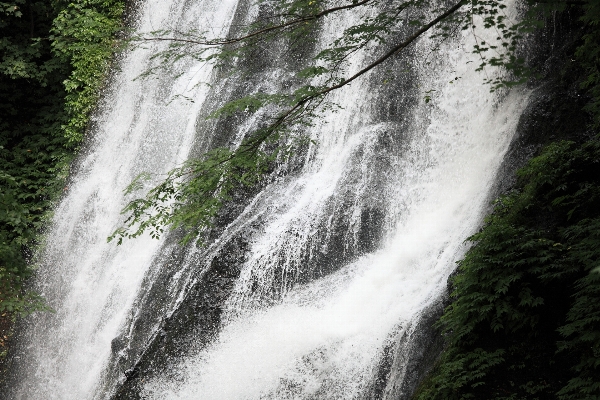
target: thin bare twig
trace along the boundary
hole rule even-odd
[[[350,9],[362,6],[376,0],[362,0],[360,2],[343,6],[334,7],[309,16],[303,17],[277,25],[257,30],[246,35],[229,39],[220,39],[203,41],[190,39],[164,37],[142,38],[145,41],[169,41],[187,43],[208,46],[219,46],[232,44],[240,42],[278,30],[284,29],[289,27],[295,25],[316,20],[334,12]]]

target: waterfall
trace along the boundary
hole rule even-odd
[[[283,83],[303,60],[282,60],[282,49],[270,49],[273,60],[253,60],[249,82],[234,82],[208,65],[186,60],[178,65],[178,78],[136,79],[148,66],[152,55],[166,44],[156,43],[123,55],[94,118],[92,131],[63,200],[58,206],[43,249],[37,257],[39,267],[35,284],[57,313],[33,316],[25,325],[16,360],[16,380],[11,399],[103,399],[115,396],[122,386],[147,399],[366,399],[386,352],[401,335],[408,338],[402,345],[407,350],[423,312],[444,295],[447,279],[465,249],[464,240],[480,226],[499,167],[511,141],[527,99],[525,92],[491,93],[473,66],[472,39],[468,32],[440,44],[425,37],[407,52],[376,72],[336,92],[332,99],[342,108],[327,112],[308,133],[313,141],[275,172],[268,183],[230,209],[230,216],[219,224],[214,240],[203,247],[177,245],[177,232],[160,241],[144,236],[117,246],[105,240],[124,218],[119,213],[128,200],[121,192],[137,174],[145,171],[159,177],[189,157],[220,143],[238,143],[258,119],[251,118],[232,128],[229,122],[206,122],[202,116],[235,93]],[[210,29],[211,35],[222,36],[259,14],[248,0],[146,0],[139,10],[135,28],[142,33],[162,29]],[[353,11],[327,20],[320,29],[317,47],[326,44],[363,16]],[[357,70],[378,53],[370,48],[354,57],[348,71]],[[377,398],[397,398],[389,385]],[[198,304],[218,304],[218,313]]]

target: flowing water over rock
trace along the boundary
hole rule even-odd
[[[120,211],[126,203],[120,191],[140,172],[147,171],[159,176],[189,157],[215,146],[238,143],[258,119],[206,121],[201,116],[234,96],[287,83],[313,49],[302,49],[307,54],[287,54],[284,48],[269,48],[265,59],[245,60],[237,67],[248,69],[249,79],[238,83],[206,65],[187,62],[178,67],[183,74],[176,79],[132,80],[146,68],[159,43],[124,56],[94,122],[95,128],[63,202],[58,206],[45,249],[39,257],[37,285],[57,314],[38,315],[27,323],[15,370],[20,377],[10,398],[23,399],[317,399],[406,398],[408,394],[400,383],[408,368],[406,360],[420,332],[422,316],[444,295],[447,279],[465,248],[463,241],[478,228],[489,200],[489,193],[528,97],[522,93],[491,94],[481,74],[474,72],[471,37],[467,34],[446,42],[433,54],[433,41],[425,38],[383,68],[333,94],[341,110],[327,113],[308,133],[314,141],[274,172],[268,183],[240,196],[222,214],[207,246],[179,248],[177,231],[160,241],[142,237],[117,246],[105,240],[122,219]],[[144,32],[175,27],[180,30],[209,27],[215,36],[230,34],[260,14],[248,0],[146,0],[139,10],[137,29]],[[329,41],[362,16],[356,13],[347,13],[323,23],[317,46]],[[378,53],[376,49],[356,55],[351,67],[357,70]]]

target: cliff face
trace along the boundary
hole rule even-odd
[[[235,192],[233,201],[223,209],[213,230],[208,234],[211,244],[205,248],[197,248],[192,245],[182,248],[178,244],[182,232],[172,232],[164,243],[157,245],[156,255],[139,269],[145,268],[138,286],[132,287],[127,295],[135,300],[127,304],[126,316],[112,327],[110,333],[99,334],[107,320],[123,311],[118,302],[118,285],[112,280],[95,282],[86,279],[102,270],[101,275],[111,275],[110,270],[117,276],[136,262],[135,257],[125,258],[125,266],[111,263],[116,251],[112,248],[91,258],[100,260],[100,267],[90,262],[90,271],[84,271],[81,282],[93,288],[84,297],[102,292],[106,294],[106,298],[96,304],[83,298],[74,299],[73,310],[86,309],[79,314],[63,314],[63,320],[54,321],[48,316],[50,330],[38,323],[39,338],[54,336],[48,351],[46,365],[56,365],[71,356],[73,365],[101,365],[102,371],[90,377],[87,385],[80,385],[78,375],[87,373],[84,368],[56,369],[49,375],[34,353],[30,376],[34,394],[48,390],[46,382],[56,383],[52,393],[61,393],[61,386],[78,385],[81,392],[95,397],[112,396],[117,399],[139,399],[148,383],[157,380],[167,382],[165,392],[178,393],[178,386],[200,374],[210,375],[212,371],[200,362],[194,361],[194,353],[200,353],[209,345],[215,343],[218,335],[236,315],[226,315],[232,310],[231,299],[248,303],[243,312],[261,314],[274,305],[285,305],[286,295],[308,309],[315,312],[313,320],[303,320],[307,324],[316,320],[314,332],[320,333],[319,320],[325,326],[327,322],[318,312],[329,299],[329,291],[345,285],[364,259],[379,268],[389,259],[377,258],[384,244],[385,236],[393,236],[389,231],[414,211],[410,207],[419,205],[425,196],[442,190],[436,186],[441,181],[446,189],[454,189],[458,184],[441,180],[449,168],[437,166],[451,159],[454,154],[471,159],[483,155],[457,151],[444,159],[444,151],[463,140],[473,140],[470,136],[449,138],[435,131],[449,121],[459,127],[452,135],[458,135],[469,122],[464,120],[476,118],[481,112],[479,108],[469,116],[453,120],[445,114],[434,124],[429,125],[437,116],[435,107],[427,108],[423,100],[423,86],[447,90],[434,76],[440,72],[450,74],[448,80],[457,77],[444,60],[436,60],[428,76],[419,69],[418,61],[429,55],[429,50],[416,46],[409,49],[406,59],[394,60],[384,78],[376,73],[360,85],[358,93],[345,92],[349,117],[339,120],[330,115],[335,131],[326,131],[326,127],[318,127],[330,135],[316,135],[324,143],[334,149],[325,154],[332,160],[343,158],[345,152],[350,153],[339,180],[334,182],[335,190],[327,199],[318,203],[320,192],[327,191],[329,187],[320,187],[313,191],[303,207],[295,208],[303,189],[320,178],[327,179],[329,171],[319,176],[310,175],[295,186],[294,180],[308,170],[322,168],[314,159],[324,156],[308,144],[299,150],[298,155],[254,188]],[[332,330],[338,342],[327,337],[321,342],[305,348],[301,347],[287,361],[292,364],[297,363],[302,373],[295,370],[289,375],[277,375],[281,370],[274,371],[276,383],[266,388],[265,397],[280,398],[287,396],[323,398],[351,397],[339,387],[353,388],[366,399],[409,399],[421,384],[420,396],[425,399],[438,398],[447,399],[469,393],[473,377],[493,377],[475,391],[475,398],[507,397],[513,395],[527,398],[528,395],[550,396],[567,383],[561,377],[579,368],[583,370],[587,365],[577,366],[579,358],[585,364],[594,358],[581,351],[587,339],[573,336],[573,323],[582,323],[572,311],[570,300],[575,294],[572,289],[581,288],[593,298],[595,286],[582,281],[589,265],[598,259],[593,251],[586,262],[581,256],[582,252],[569,252],[567,241],[577,247],[582,242],[578,237],[582,235],[592,239],[592,225],[580,226],[581,230],[572,240],[570,227],[588,218],[596,218],[595,180],[598,175],[594,162],[597,158],[593,144],[582,145],[591,137],[587,129],[589,118],[582,109],[587,100],[577,86],[582,75],[577,66],[571,63],[579,35],[577,16],[564,13],[561,17],[549,24],[546,30],[531,40],[535,43],[525,50],[533,55],[531,63],[540,67],[545,77],[531,84],[530,102],[518,125],[517,132],[496,179],[495,191],[488,201],[512,189],[517,193],[495,209],[494,216],[510,215],[515,218],[502,226],[507,229],[518,223],[521,230],[517,232],[501,231],[503,235],[493,237],[486,242],[485,231],[474,239],[476,245],[461,264],[461,271],[452,279],[449,291],[457,290],[457,297],[440,296],[414,318],[412,314],[398,316],[377,344],[370,348],[376,351],[359,353],[351,348],[361,344],[350,339],[345,346],[346,354],[337,351],[346,338],[339,339],[336,326]],[[132,131],[144,133],[139,148],[130,149],[140,160],[153,162],[136,164],[127,173],[132,174],[149,165],[162,164],[175,158],[173,154],[166,156],[160,149],[176,146],[163,145],[162,140],[170,134],[172,127],[165,122],[186,117],[197,111],[190,119],[199,118],[186,125],[195,125],[196,137],[190,153],[197,156],[208,149],[233,143],[241,133],[236,129],[255,123],[249,118],[236,116],[208,122],[198,116],[208,114],[224,101],[267,88],[269,79],[274,77],[277,85],[294,86],[293,72],[302,68],[307,54],[313,52],[313,40],[307,45],[300,45],[291,51],[284,42],[260,50],[236,66],[247,79],[235,82],[229,81],[226,69],[215,72],[212,90],[200,108],[182,112],[176,118],[161,114],[164,104],[162,95],[173,88],[173,80],[162,76],[160,85],[155,87],[148,84],[131,97],[135,101],[124,101],[119,105],[130,112],[134,122],[127,121],[124,128],[113,123],[121,114],[117,112],[115,118],[107,117],[110,128],[102,133],[107,137],[123,133],[114,140],[119,146],[106,146],[110,155],[104,158],[112,162],[114,149],[131,141]],[[86,197],[70,199],[73,204],[84,211],[80,214],[75,214],[73,227],[69,226],[68,232],[77,232],[68,244],[78,244],[81,237],[97,230],[95,225],[88,225],[95,215],[104,215],[100,220],[114,219],[114,224],[119,223],[119,201],[109,202],[114,206],[110,215],[96,214],[97,210],[107,208],[92,180]],[[443,259],[453,258],[455,254],[443,256],[446,249],[456,247],[455,253],[461,252],[460,245],[464,235],[452,242],[446,238],[446,230],[438,235],[443,237],[435,250],[425,250],[407,262],[406,269],[410,271],[420,260],[421,255],[432,258],[419,265],[425,271]],[[497,255],[484,252],[495,246],[504,246],[504,251],[523,245],[543,244],[530,255],[525,247],[497,258],[493,267],[498,271],[506,271],[509,264],[514,271],[509,276],[476,274],[485,269],[485,261]],[[514,173],[544,146],[559,139],[570,139],[574,144],[554,146],[554,155],[537,162],[538,169],[531,169],[518,183]],[[458,313],[458,322],[449,313],[445,320],[446,333],[442,336],[435,328],[444,308],[451,304],[468,308],[468,317],[482,318],[476,321],[461,319],[465,314]],[[61,284],[53,287],[51,278],[44,282],[49,293],[57,289],[59,298],[70,291],[68,277],[71,270],[62,271],[62,259],[52,265]],[[353,387],[353,375],[340,376],[339,371],[357,356],[363,356],[367,370],[356,368],[367,387]],[[295,322],[281,313],[283,319],[273,326],[263,327],[262,335],[280,344],[282,351],[288,349],[287,336],[284,340],[271,333],[278,327]],[[470,94],[468,85],[464,93],[450,91],[451,102],[443,105],[455,112],[459,104],[469,112],[475,105],[463,99]],[[233,30],[248,23],[250,1],[240,1],[232,24]],[[509,319],[500,321],[489,315],[489,304],[477,302],[467,296],[461,297],[461,290],[468,295],[475,291],[491,298],[498,316]],[[580,355],[569,358],[562,355],[553,356],[560,338],[570,341]],[[89,349],[91,341],[101,349],[101,360],[82,360],[76,349]],[[86,173],[103,176],[117,169],[108,161],[104,169],[94,170],[93,143]],[[61,326],[70,335],[83,337],[71,347],[62,345],[69,341],[51,333],[55,326]],[[203,2],[185,1],[179,3],[181,15],[192,18],[194,7]],[[251,360],[240,374],[253,375],[248,373],[270,350],[267,346]],[[149,104],[153,115],[137,114],[143,107],[145,90],[158,100]],[[529,257],[544,258],[547,251],[551,257],[520,272],[519,267]],[[554,203],[559,197],[570,204],[584,204],[584,212],[570,210]],[[228,363],[234,366],[238,361],[237,355],[244,353],[246,342],[242,331],[235,355]],[[179,368],[187,359],[199,369],[186,378]],[[464,344],[453,337],[463,326],[473,328]],[[354,313],[361,311],[362,304],[351,303],[347,325],[354,323]],[[468,363],[464,360],[475,360],[484,369],[473,371],[461,368]],[[539,173],[551,172],[549,182],[539,182],[529,178]],[[261,257],[266,270],[248,268],[248,263]],[[136,255],[149,254],[148,248],[141,244],[142,249],[120,251]],[[262,237],[261,245],[273,253],[251,253]],[[483,124],[477,136],[488,136],[493,127]],[[421,176],[423,172],[436,168],[444,170],[436,176]],[[391,275],[377,279],[381,286],[398,277]],[[131,128],[146,117],[153,123],[135,129]],[[332,137],[352,145],[331,147]],[[528,326],[515,325],[511,315],[518,315]],[[570,156],[575,162],[572,169],[562,169]],[[422,382],[425,375],[437,364],[437,368],[426,383]],[[382,317],[368,315],[366,319],[376,325]],[[290,217],[289,208],[298,212],[291,218],[273,221],[279,216]],[[74,272],[84,260],[74,259],[72,268]],[[89,315],[81,324],[67,325],[72,321]],[[310,388],[307,381],[318,381],[319,389]],[[371,330],[366,326],[363,339],[368,342]],[[374,290],[365,302],[380,295],[380,291]],[[105,235],[101,233],[95,242],[105,244]],[[513,115],[504,115],[504,121],[495,121],[502,125],[518,112]],[[417,230],[422,224],[420,220],[408,227]],[[242,383],[237,396],[247,396]],[[442,198],[435,206],[442,207],[446,200],[444,192]],[[235,287],[241,278],[247,279],[243,283],[246,287]],[[228,378],[229,371],[221,365],[224,372],[220,378]],[[199,396],[195,390],[193,386],[187,396]],[[496,116],[494,110],[487,109],[485,115]],[[581,193],[572,188],[589,189],[589,193]],[[421,190],[427,185],[434,186],[431,192]],[[96,320],[91,310],[101,309]],[[461,206],[476,204],[469,198]],[[70,255],[72,247],[58,251]],[[302,345],[302,334],[293,336]],[[414,249],[406,246],[400,249],[409,253]],[[513,314],[507,313],[505,307],[514,307]],[[373,359],[379,360],[372,369],[369,363]],[[422,242],[437,238],[430,234]],[[411,305],[409,295],[401,299]],[[244,268],[250,271],[250,275],[242,276]],[[137,110],[126,108],[135,102]],[[479,215],[464,218],[477,221]],[[290,314],[301,307],[289,307]],[[162,11],[160,2],[151,2]],[[405,288],[403,283],[396,286],[399,291]],[[588,332],[594,332],[594,326],[587,326]],[[560,335],[554,334],[557,328],[563,329]],[[448,261],[445,266],[446,270],[453,268]],[[565,186],[564,196],[557,194]],[[246,288],[246,297],[238,295]],[[588,167],[589,174],[579,174]],[[101,143],[103,139],[99,134],[96,142]],[[279,235],[268,236],[273,231],[277,231]],[[559,189],[551,185],[555,182],[559,183]],[[127,86],[129,81],[124,79],[122,85]],[[121,158],[130,157],[123,151]],[[397,265],[405,260],[393,260]],[[480,358],[470,358],[474,352]],[[481,243],[488,243],[488,248],[482,247]],[[353,294],[362,299],[359,291]],[[78,396],[74,389],[70,396]],[[486,185],[475,185],[486,190]],[[448,46],[447,52],[456,50]],[[520,242],[524,237],[532,240]],[[488,294],[481,291],[491,288]],[[536,196],[521,197],[532,193]],[[581,374],[586,380],[590,375]],[[486,227],[495,226],[492,221]],[[302,325],[297,331],[304,332]],[[578,307],[587,306],[582,302]],[[397,201],[395,195],[404,203]]]
[[[144,383],[158,377],[180,379],[173,373],[173,366],[190,353],[202,349],[215,340],[223,326],[224,313],[242,269],[250,254],[249,243],[264,227],[266,216],[259,214],[254,221],[236,228],[234,223],[267,184],[296,177],[311,159],[306,145],[298,151],[285,167],[251,189],[235,193],[234,198],[220,213],[209,235],[209,243],[214,240],[218,244],[197,250],[193,244],[183,249],[175,245],[181,237],[180,232],[171,232],[161,255],[153,261],[159,271],[157,276],[148,277],[138,304],[139,311],[129,330],[113,341],[113,356],[107,373],[109,385],[118,380],[116,389],[106,387],[107,392],[114,391],[113,399],[140,399]],[[286,289],[320,279],[335,272],[346,264],[377,249],[381,243],[385,215],[379,200],[361,210],[358,225],[347,209],[366,195],[357,190],[348,190],[328,205],[331,218],[316,221],[309,242],[300,244],[297,258],[290,261],[300,270],[294,280],[284,279],[286,265],[280,265],[274,273],[275,280],[258,299],[277,303],[282,293],[275,293],[275,287],[289,285]],[[284,75],[277,84],[284,86],[294,85],[295,73],[305,67],[306,61],[314,52],[314,38],[307,39],[305,43],[272,43],[243,59],[235,67],[243,81],[228,81],[229,72],[226,67],[214,77],[215,87],[205,104],[204,114],[210,113],[218,104],[262,90],[273,81],[273,76]],[[409,128],[410,122],[405,118],[416,101],[416,79],[414,71],[401,59],[394,62],[386,93],[370,96],[369,110],[376,114],[374,123],[389,126],[375,145],[381,156],[367,168],[374,171],[388,167],[384,165],[392,155],[402,153],[407,138],[400,132]],[[240,127],[253,122],[237,116],[211,121],[198,120],[197,135],[192,152],[196,156],[211,148],[231,143]],[[182,265],[192,266],[190,284],[185,290],[185,296],[167,316],[163,312],[171,300],[165,284],[182,269]],[[239,0],[229,36],[235,37],[243,26],[256,17],[250,10],[252,1]],[[350,173],[358,175],[364,171],[355,171],[365,155],[359,153],[370,149],[360,149]],[[380,92],[380,80],[376,77],[368,86],[375,92]],[[281,254],[296,243],[284,243]],[[311,34],[322,35],[328,28],[320,25],[320,31]],[[354,180],[385,179],[353,176]],[[379,197],[375,191],[365,197]]]

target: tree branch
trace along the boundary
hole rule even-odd
[[[335,90],[342,88],[373,69],[408,46],[418,38],[434,26],[454,13],[466,4],[466,0],[462,0],[422,27],[401,43],[395,46],[385,54],[349,78],[336,85],[330,86],[297,102],[294,106],[279,117],[271,126],[266,129],[266,134],[261,135],[254,141],[249,141],[246,148],[242,152],[255,150],[267,139],[270,134],[269,132],[273,132],[283,125],[289,117],[297,112],[301,112],[300,110],[304,105],[317,98],[322,97]]]

